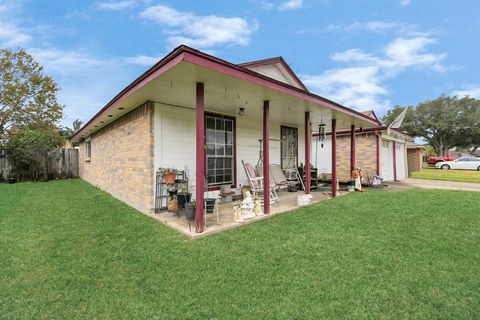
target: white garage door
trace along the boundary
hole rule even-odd
[[[406,178],[406,169],[405,148],[405,144],[400,143],[396,143],[396,163],[397,169],[396,167],[397,175],[397,180],[401,180]]]
[[[383,140],[382,139],[381,152],[380,164],[381,170],[381,176],[384,180],[389,181],[394,180],[393,167],[393,143],[389,141]]]

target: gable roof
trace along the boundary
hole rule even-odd
[[[280,56],[271,58],[259,60],[237,64],[240,66],[257,72],[280,81],[293,85],[302,89],[308,92],[308,89],[302,82],[282,57]],[[273,68],[277,68],[282,74],[284,78],[276,76],[271,72],[267,69],[268,67]]]
[[[361,113],[371,118],[375,119],[378,123],[380,126],[381,124],[381,123],[379,119],[376,115],[374,111],[372,110],[368,110],[366,111],[362,111]]]
[[[300,88],[249,69],[229,62],[184,45],[181,45],[168,54],[121,91],[109,102],[102,108],[79,130],[70,138],[74,142],[100,129],[92,128],[95,120],[104,117],[119,103],[154,79],[158,77],[182,62],[186,62],[239,78],[292,96],[307,101],[321,105],[326,108],[346,114],[350,116],[376,125],[376,121],[370,117],[319,95],[310,92],[305,88]]]

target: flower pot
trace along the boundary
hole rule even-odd
[[[185,203],[185,208],[184,210],[185,214],[185,218],[188,220],[193,220],[195,219],[195,215],[196,209],[195,203],[189,202],[187,203]]]
[[[176,177],[176,173],[165,173],[163,176],[164,180],[166,184],[174,184],[175,182]]]
[[[206,213],[213,213],[216,200],[215,198],[205,198],[205,207]]]
[[[177,203],[178,207],[183,208],[185,208],[186,203],[188,203],[192,200],[191,199],[192,194],[187,192],[188,193],[177,193]]]

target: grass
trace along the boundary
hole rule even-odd
[[[480,183],[480,171],[460,170],[443,170],[432,168],[425,168],[421,170],[423,171],[412,172],[411,177],[421,179],[439,180],[452,181],[465,182]]]
[[[80,180],[46,182],[0,185],[0,318],[5,319],[198,319],[202,318],[219,319],[320,319],[325,318],[374,319],[480,319],[480,213],[477,193],[450,191],[410,190],[398,192],[380,191],[353,194],[244,227],[196,241],[189,240]]]

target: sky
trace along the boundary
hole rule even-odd
[[[102,0],[94,1],[72,0],[0,0],[0,47],[15,49],[22,47],[44,66],[45,73],[54,77],[61,89],[58,95],[60,103],[65,104],[63,124],[68,126],[77,118],[87,121],[122,89],[178,45],[185,44],[234,63],[238,63],[278,56],[282,56],[310,90],[358,111],[373,110],[380,116],[395,105],[412,105],[444,95],[480,97],[480,1],[476,0],[336,0],[247,0],[243,1],[213,0],[182,1],[178,0]]]

